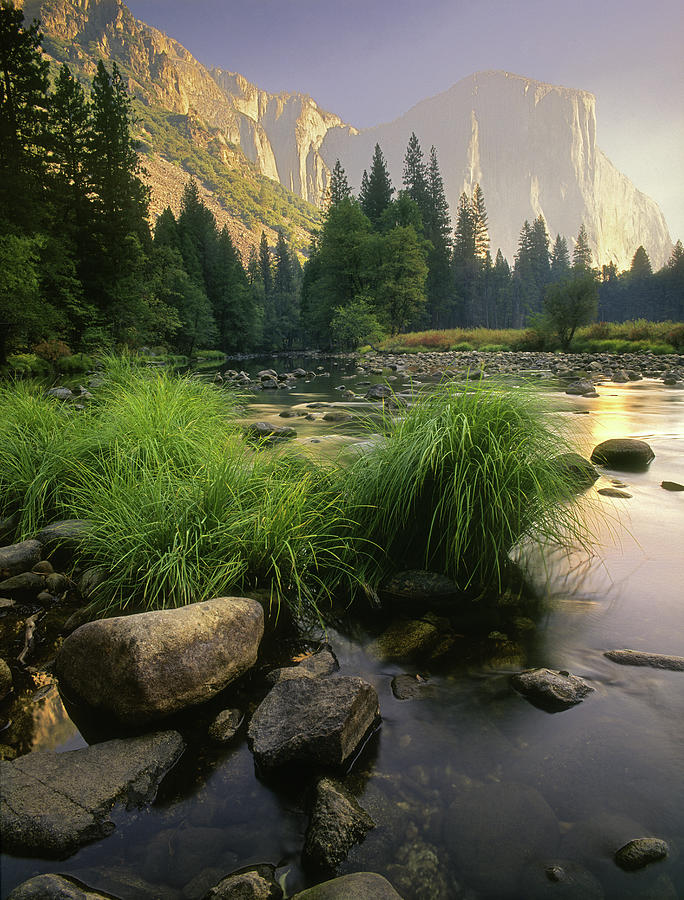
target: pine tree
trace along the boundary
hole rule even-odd
[[[273,291],[273,281],[270,251],[265,233],[262,230],[258,254],[260,276],[266,298],[270,298]]]
[[[557,283],[568,279],[570,275],[570,259],[566,239],[559,234],[557,234],[551,253],[550,272],[552,282]]]
[[[351,196],[351,192],[345,171],[341,165],[340,160],[337,159],[330,176],[328,188],[328,193],[329,205],[335,205]]]
[[[489,251],[488,217],[487,216],[483,192],[479,183],[476,183],[472,200],[474,229],[475,251],[475,256],[484,261]]]
[[[48,64],[39,51],[42,38],[37,21],[25,29],[23,12],[4,0],[0,4],[0,217],[28,231],[35,230],[41,220],[42,208],[41,199],[44,186],[46,165],[45,136],[47,120]]]
[[[473,325],[475,317],[475,300],[477,275],[480,265],[476,255],[476,244],[475,221],[473,203],[464,191],[459,198],[452,256],[452,267],[458,308],[456,312],[456,321],[450,324],[465,325]]]
[[[432,246],[428,254],[427,309],[432,326],[436,328],[443,328],[449,323],[452,301],[452,284],[450,268],[451,250],[451,223],[448,203],[446,199],[443,182],[439,168],[436,149],[432,146],[430,152],[428,167],[428,187],[430,207],[430,230],[424,235]]]
[[[635,279],[645,279],[649,277],[653,274],[650,260],[643,246],[639,246],[634,254],[629,271],[630,278]]]
[[[359,196],[359,201],[362,209],[371,222],[374,228],[378,228],[382,215],[391,202],[394,189],[391,183],[387,169],[386,162],[379,144],[376,143],[369,176],[365,170],[362,180],[361,189]]]
[[[430,195],[428,183],[428,172],[417,136],[413,132],[409,139],[404,160],[403,182],[406,192],[417,205],[420,213],[424,230],[428,233],[431,227],[430,216]]]
[[[49,120],[50,131],[47,143],[51,172],[55,179],[67,188],[69,203],[79,225],[83,225],[85,218],[85,208],[87,204],[87,177],[90,128],[90,113],[83,89],[65,64],[60,69],[54,92],[50,97]]]
[[[282,229],[280,228],[274,253],[275,261],[275,268],[273,285],[275,314],[276,320],[275,327],[278,337],[277,343],[282,347],[291,348],[299,333],[299,297],[296,289],[295,268],[294,261],[287,245]]]
[[[215,270],[216,290],[212,311],[216,325],[219,347],[226,352],[250,350],[255,344],[256,339],[255,328],[256,323],[253,296],[239,254],[234,245],[227,227],[224,225],[217,237]]]
[[[573,251],[573,269],[579,273],[591,271],[592,265],[592,255],[588,240],[588,236],[584,224],[582,223],[578,233]]]

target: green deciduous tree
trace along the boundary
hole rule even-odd
[[[595,320],[597,312],[598,294],[596,282],[590,273],[559,284],[552,284],[547,287],[544,300],[544,315],[558,338],[564,351],[568,349],[577,328]]]
[[[425,286],[428,270],[425,255],[424,245],[412,226],[398,226],[384,236],[380,250],[381,260],[378,275],[378,284],[376,289],[378,316],[390,333],[395,334],[418,321],[426,301]]]

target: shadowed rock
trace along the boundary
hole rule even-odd
[[[117,900],[113,895],[96,891],[71,876],[65,876],[57,874],[44,874],[32,878],[16,887],[8,896],[7,900]]]
[[[667,843],[663,840],[651,837],[645,837],[632,840],[615,852],[615,861],[623,870],[632,871],[640,869],[651,863],[665,858],[668,854],[669,848]]]
[[[0,577],[7,578],[28,571],[41,560],[42,546],[37,540],[27,540],[22,542],[8,546],[0,547]]]
[[[643,652],[627,649],[621,650],[610,650],[604,652],[604,656],[613,662],[624,665],[639,666],[670,670],[673,671],[684,671],[684,657]]]
[[[344,876],[322,883],[297,894],[293,895],[293,900],[353,900],[397,900],[401,900],[401,897],[384,877],[374,873],[360,872]]]
[[[627,438],[617,438],[604,441],[595,447],[591,455],[591,461],[611,469],[622,471],[644,471],[656,455],[648,443],[639,440]]]
[[[60,858],[71,854],[81,845],[105,837],[115,829],[108,813],[116,802],[124,802],[128,807],[151,802],[163,777],[179,759],[185,747],[182,737],[174,730],[139,737],[116,740],[64,753],[34,752],[10,762],[0,762],[0,773],[3,789],[0,805],[0,821],[5,849],[14,853]]]
[[[546,668],[538,668],[515,674],[511,677],[511,681],[516,690],[536,706],[549,712],[555,712],[567,709],[581,702],[586,695],[594,690],[580,677],[564,672],[556,672]]]
[[[375,827],[373,820],[358,803],[353,795],[339,782],[331,778],[323,777],[316,784],[314,801],[302,855],[302,861],[308,869],[320,875],[330,876],[336,873],[340,864],[345,860],[350,849],[362,840],[370,829]]]
[[[281,900],[283,893],[275,878],[275,868],[271,865],[264,864],[257,866],[253,866],[248,869],[233,873],[225,877],[205,894],[202,900]]]

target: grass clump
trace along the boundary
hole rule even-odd
[[[448,575],[464,590],[501,590],[506,580],[510,553],[523,539],[532,537],[539,541],[584,542],[584,532],[571,485],[552,460],[568,449],[531,393],[493,389],[482,385],[465,392],[446,382],[434,393],[421,396],[401,420],[385,420],[385,436],[374,451],[358,459],[349,472],[349,488],[360,511],[361,525],[368,537],[382,552],[382,559],[374,559],[375,571],[368,573],[369,582],[377,579],[382,570],[424,568]]]

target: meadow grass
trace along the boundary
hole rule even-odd
[[[532,538],[540,542],[585,543],[585,528],[573,487],[553,459],[568,450],[568,444],[558,432],[558,422],[552,422],[533,393],[518,389],[512,391],[480,386],[465,391],[446,382],[435,392],[422,395],[401,419],[385,418],[384,437],[372,452],[359,457],[348,472],[348,487],[363,530],[372,543],[381,549],[365,576],[373,584],[387,571],[411,568],[433,570],[450,576],[463,590],[499,590],[504,587],[511,550],[524,539]]]
[[[241,397],[198,380],[134,366],[130,361],[108,360],[96,399],[80,412],[47,397],[30,384],[4,385],[0,390],[0,433],[4,450],[0,466],[1,514],[22,513],[17,538],[28,537],[45,524],[61,518],[88,518],[93,524],[79,551],[78,568],[96,566],[106,574],[89,599],[92,614],[172,607],[220,595],[266,588],[274,604],[285,603],[295,616],[324,616],[324,609],[337,598],[373,592],[388,571],[425,567],[449,575],[464,589],[502,588],[511,550],[525,538],[581,543],[585,534],[572,489],[552,461],[567,448],[531,393],[480,386],[464,391],[446,383],[432,394],[420,394],[398,420],[384,414],[380,424],[384,435],[372,451],[346,465],[312,460],[291,447],[250,446],[235,421]],[[378,431],[377,417],[368,428]]]

